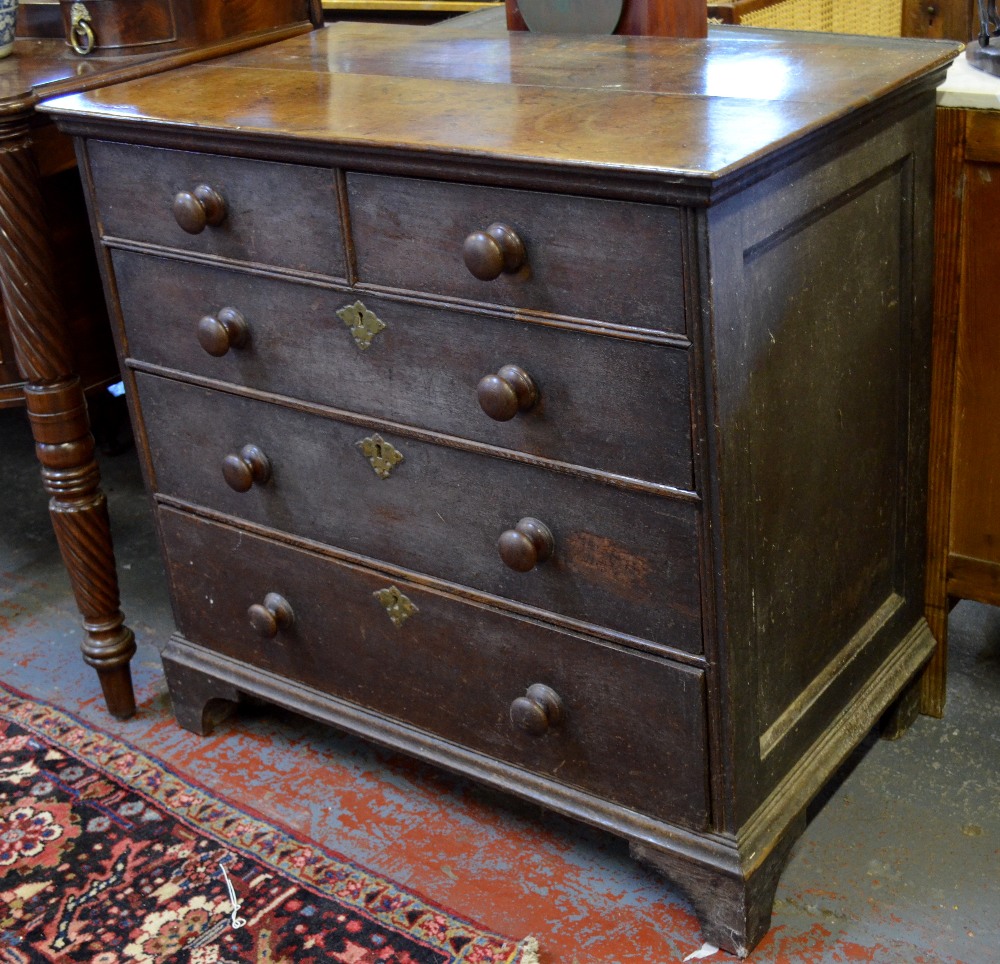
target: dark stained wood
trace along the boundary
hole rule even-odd
[[[647,813],[667,813],[684,826],[703,827],[708,814],[702,761],[705,742],[703,674],[700,670],[634,654],[483,607],[457,602],[419,586],[248,535],[239,529],[207,523],[166,509],[160,516],[182,633],[190,641],[391,716],[448,739]],[[511,722],[509,704],[535,683],[545,683],[558,693],[564,705],[564,718],[541,737],[524,732]],[[271,638],[261,637],[251,624],[247,608],[277,590],[295,610],[294,622]],[[417,609],[398,629],[374,594],[394,584]],[[187,706],[185,715],[198,716],[201,707]],[[616,769],[629,773],[628,781],[613,777]]]
[[[529,572],[550,558],[555,550],[555,541],[550,529],[540,520],[530,517],[524,517],[514,527],[501,533],[498,543],[498,549],[501,559],[508,567],[517,572]]]
[[[74,362],[84,391],[90,393],[118,379],[118,364],[107,320],[107,314],[76,164],[73,159],[68,169],[60,162],[49,164],[49,171],[40,171],[39,188],[44,206],[55,268],[63,298],[68,336],[74,348]],[[24,379],[17,368],[7,320],[0,298],[0,407],[24,405]],[[57,132],[52,124],[31,129],[35,159],[50,162],[67,149],[72,160],[72,141]],[[55,135],[40,152],[35,137],[39,130]]]
[[[346,267],[335,181],[329,170],[289,165],[272,165],[188,152],[173,152],[102,143],[91,145],[91,174],[99,198],[109,200],[101,205],[100,224],[104,235],[257,264],[275,265],[345,279]],[[218,200],[210,203],[211,212],[193,195],[200,187],[204,199],[212,192]],[[190,203],[176,203],[181,194],[190,199]]]
[[[947,577],[950,519],[952,500],[951,489],[954,455],[951,441],[953,433],[956,343],[959,326],[962,280],[964,169],[966,111],[942,108],[937,111],[935,206],[934,318],[932,352],[932,385],[930,419],[929,489],[925,612],[938,646],[923,676],[921,703],[923,712],[936,717],[943,716],[946,695],[948,594]]]
[[[105,213],[138,206],[145,182],[124,187],[107,168],[95,201],[107,286],[121,315],[118,337],[169,562],[179,629],[163,657],[181,722],[201,730],[211,701],[264,697],[625,836],[636,855],[674,878],[692,897],[710,941],[745,954],[767,929],[775,885],[810,800],[917,676],[935,646],[923,615],[935,83],[957,45],[717,30],[707,40],[498,36],[454,27],[417,33],[349,28],[187,71],[170,88],[151,80],[51,104],[62,124],[82,137],[81,156],[130,157],[128,143],[161,149],[168,178],[176,158],[216,154],[220,164],[327,171],[341,230],[347,271],[295,267],[280,241],[296,235],[263,191],[247,216],[275,219],[270,263],[191,246],[200,242],[112,233]],[[253,444],[271,461],[271,480],[237,494],[224,481],[222,460]],[[236,348],[218,333],[223,308],[246,319],[248,339]],[[507,233],[523,242],[525,262],[507,274]],[[211,318],[210,354],[196,338],[202,318]],[[477,274],[470,273],[462,249],[472,234]],[[775,69],[765,76],[745,68],[758,55]],[[282,629],[273,593],[295,614]],[[520,408],[526,375],[538,399]],[[484,377],[488,415],[476,399]]]
[[[50,514],[86,633],[82,646],[85,661],[97,670],[109,713],[123,719],[136,711],[129,666],[136,644],[121,612],[111,533],[83,391],[110,381],[116,373],[109,354],[105,312],[85,237],[88,228],[68,141],[34,110],[41,98],[92,88],[290,36],[323,23],[318,0],[249,0],[243,3],[227,3],[219,21],[205,16],[212,40],[199,45],[185,34],[171,49],[127,58],[112,56],[81,58],[62,39],[17,39],[12,55],[0,61],[0,308],[0,379],[0,406],[24,398],[35,438],[44,487],[50,497]],[[51,38],[51,24],[26,15],[18,23],[34,37]]]
[[[581,466],[692,490],[691,414],[687,374],[689,360],[686,350],[627,338],[604,338],[588,332],[546,325],[543,319],[514,318],[377,296],[368,292],[315,287],[114,250],[115,275],[125,313],[128,353],[136,361],[408,424],[561,463]],[[503,422],[494,421],[479,406],[477,390],[480,380],[514,361],[529,373],[539,392],[538,403]],[[202,317],[229,309],[241,313],[250,332],[246,344],[216,358],[204,352],[199,339]],[[363,351],[338,313],[359,301],[386,325]],[[630,425],[627,434],[607,426]]]
[[[373,427],[336,421],[140,374],[137,382],[159,493],[371,558],[390,560],[398,565],[575,620],[591,623],[693,654],[701,650],[695,511],[692,505],[647,494],[618,492],[614,488],[468,452],[438,447],[378,430],[404,457],[387,478],[380,478],[357,445],[374,434]],[[556,552],[531,573],[510,571],[498,553],[497,540],[527,515],[540,518],[555,536]],[[270,464],[270,481],[253,485],[251,467],[232,454],[248,443],[261,450]],[[246,490],[236,492],[228,471],[239,471]],[[490,499],[483,501],[481,485],[488,485]]]
[[[495,421],[511,421],[519,412],[531,410],[539,402],[539,394],[536,384],[529,374],[517,365],[504,365],[496,375],[487,375],[477,384],[477,399],[484,413]]]
[[[678,859],[671,851],[640,843],[630,844],[630,853],[637,860],[666,874],[690,900],[699,918],[705,942],[730,951],[740,957],[746,957],[769,930],[776,888],[792,847],[805,828],[805,814],[800,812],[770,845],[766,853],[754,855],[746,861],[748,868],[713,868],[714,872]]]
[[[904,36],[934,39],[950,39],[966,42],[977,36],[979,28],[978,5],[976,0],[902,0],[903,6],[902,32]]]
[[[680,296],[681,257],[679,212],[668,208],[606,201],[356,174],[347,174],[347,192],[358,277],[361,281],[558,315],[571,315],[615,324],[684,334],[686,322]],[[496,271],[470,272],[465,254],[470,229],[476,234],[493,220],[514,233],[523,249],[507,266],[498,245]],[[420,257],[415,256],[414,239],[421,241]]]
[[[475,231],[466,238],[463,247],[463,259],[468,269],[478,279],[484,281],[496,280],[502,274],[516,274],[525,266],[526,256],[523,243],[514,230],[506,225],[498,223],[489,226],[485,231]]]
[[[808,35],[785,38],[772,33],[710,32],[708,40],[673,40],[668,54],[658,53],[664,42],[645,38],[594,38],[567,45],[559,38],[521,34],[498,38],[454,31],[415,31],[387,26],[337,25],[288,42],[277,55],[268,47],[197,67],[186,75],[183,100],[168,78],[150,77],[116,90],[118,97],[98,91],[45,105],[71,132],[73,112],[94,111],[92,125],[112,122],[119,138],[135,125],[155,120],[164,140],[176,142],[179,133],[232,150],[233,140],[263,134],[262,154],[277,140],[294,140],[305,157],[321,154],[359,163],[365,157],[403,168],[398,145],[407,144],[409,168],[466,181],[470,159],[478,160],[492,179],[511,185],[520,178],[535,187],[548,182],[570,192],[578,183],[593,194],[645,185],[659,197],[716,197],[788,159],[788,150],[809,153],[812,132],[827,124],[852,126],[889,108],[889,95],[909,96],[911,83],[931,90],[956,52],[954,46],[916,47],[909,40]],[[770,65],[766,76],[740,71],[706,71],[705,63],[742,56],[750,50]],[[260,108],[260,90],[289,107],[278,113]],[[475,56],[455,57],[453,45],[474,40]],[[161,140],[157,130],[143,128],[146,143]],[[122,97],[140,102],[142,110],[125,110]],[[469,116],[483,117],[483,123],[468,124]],[[190,120],[194,104],[199,123]]]
[[[280,631],[289,630],[294,626],[295,618],[291,605],[280,594],[269,592],[264,597],[263,603],[254,603],[249,606],[247,614],[251,626],[258,635],[266,639],[274,639]]]
[[[125,719],[136,711],[129,666],[136,645],[121,611],[106,500],[102,491],[81,383],[77,374],[67,331],[67,314],[57,285],[55,263],[37,166],[30,148],[30,123],[23,114],[0,121],[0,285],[18,371],[25,377],[25,401],[41,467],[43,485],[50,498],[50,517],[86,630],[82,648],[85,661],[97,670],[108,712]]]
[[[939,644],[923,680],[922,705],[925,712],[941,716],[945,704],[947,657],[947,614],[954,599],[967,598],[1000,605],[1000,506],[991,481],[1000,456],[995,427],[995,410],[999,401],[993,360],[999,347],[995,331],[995,314],[987,292],[995,271],[995,220],[1000,214],[1000,193],[995,186],[1000,175],[1000,124],[993,110],[939,110],[937,235],[939,242],[936,272],[934,371],[931,448],[931,492],[928,557],[927,614]]]
[[[239,3],[223,3],[216,0],[86,0],[85,5],[94,39],[90,55],[143,56],[211,44],[248,34],[279,28],[298,21],[309,20],[318,27],[323,21],[318,5],[300,0],[243,0]],[[71,9],[76,0],[60,0],[64,37],[71,34]]]

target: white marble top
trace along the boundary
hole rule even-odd
[[[1000,78],[994,76],[971,66],[963,52],[952,64],[943,83],[937,88],[937,106],[944,107],[1000,110]]]

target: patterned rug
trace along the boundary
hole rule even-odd
[[[538,964],[534,940],[518,942],[490,933],[242,807],[218,797],[144,753],[52,707],[0,687],[0,963],[83,961],[93,964],[173,962],[197,964],[312,962],[367,964]]]

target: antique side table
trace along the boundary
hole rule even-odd
[[[162,655],[175,713],[183,726],[205,732],[221,704],[259,696],[492,784],[624,837],[636,858],[660,869],[689,894],[711,943],[745,955],[768,929],[775,886],[812,797],[919,674],[935,645],[924,615],[935,90],[958,44],[718,29],[704,39],[489,36],[454,25],[426,31],[339,26],[230,58],[46,103],[62,128],[76,137],[144,469],[154,500],[178,629]]]
[[[0,358],[6,389],[0,396],[0,403],[11,403],[23,389],[45,489],[49,493],[51,518],[85,628],[83,659],[97,670],[108,710],[117,718],[132,716],[135,706],[129,664],[136,643],[120,609],[118,583],[105,497],[101,489],[78,364],[89,348],[75,343],[67,304],[72,298],[53,252],[55,241],[43,198],[42,178],[74,163],[72,146],[36,108],[42,99],[159,72],[197,61],[290,37],[323,23],[317,0],[289,0],[243,17],[234,6],[228,13],[241,32],[225,40],[160,54],[78,56],[62,38],[17,39],[13,54],[0,62],[0,289],[10,337],[0,337],[0,353],[13,348],[14,366],[8,357]]]

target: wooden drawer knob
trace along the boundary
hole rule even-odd
[[[294,614],[290,605],[285,598],[276,593],[268,593],[265,597],[262,604],[258,603],[250,606],[248,610],[248,615],[251,626],[258,635],[267,638],[274,638],[280,630],[289,628],[294,623]]]
[[[486,230],[472,233],[465,240],[463,248],[463,257],[468,270],[477,278],[484,281],[494,280],[504,273],[517,273],[526,262],[526,252],[523,244],[513,229],[503,224],[496,223],[489,226]]]
[[[201,318],[198,324],[197,333],[198,342],[205,352],[215,357],[222,357],[231,349],[245,346],[249,338],[249,326],[240,312],[230,307],[224,307],[215,315],[209,315]]]
[[[219,226],[226,218],[226,207],[224,199],[210,186],[202,184],[195,187],[191,192],[183,191],[175,196],[172,209],[177,224],[186,232],[192,234],[199,234],[208,226]]]
[[[554,550],[554,538],[548,527],[538,519],[527,517],[520,520],[513,529],[505,531],[500,537],[498,543],[499,554],[505,565],[518,572],[528,572],[549,558]]]
[[[536,683],[529,687],[525,696],[516,698],[510,705],[510,720],[519,729],[534,736],[542,736],[550,727],[559,723],[563,716],[563,704],[557,693],[546,685]]]
[[[484,376],[479,382],[477,388],[477,396],[481,408],[490,418],[499,421],[509,421],[520,411],[530,410],[537,402],[539,397],[537,386],[527,372],[515,365],[504,365],[497,374]]]
[[[271,465],[269,460],[260,448],[249,443],[243,447],[238,454],[229,454],[224,458],[222,469],[225,482],[236,492],[248,492],[254,484],[263,484],[270,480],[271,474]]]

